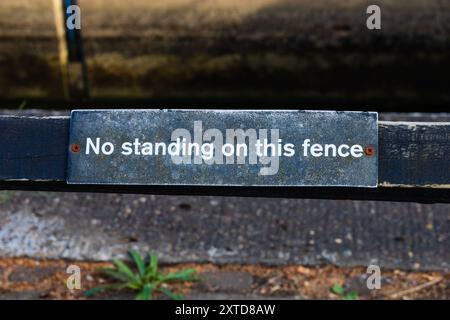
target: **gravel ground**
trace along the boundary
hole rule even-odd
[[[377,290],[368,290],[366,283],[368,274],[364,268],[340,268],[332,266],[311,267],[299,266],[272,267],[253,265],[225,265],[219,266],[211,264],[182,264],[162,267],[162,273],[178,270],[189,267],[197,270],[199,278],[197,282],[171,285],[170,289],[183,295],[185,299],[344,299],[341,295],[334,294],[331,289],[335,285],[341,285],[346,292],[356,292],[359,299],[450,299],[450,274],[442,272],[407,272],[399,270],[381,270],[381,288]],[[108,263],[60,260],[39,260],[23,259],[0,259],[0,299],[85,299],[83,293],[90,288],[112,281],[99,273],[98,268],[108,266]],[[81,272],[81,290],[68,290],[65,284],[68,276],[65,269],[72,264],[79,265]],[[134,299],[134,293],[128,291],[104,293],[93,298],[97,299]]]

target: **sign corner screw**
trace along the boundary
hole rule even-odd
[[[375,148],[372,146],[368,146],[364,148],[364,152],[366,155],[371,157],[372,156],[375,154]]]
[[[73,143],[75,144],[72,144],[70,149],[71,149],[72,152],[77,153],[81,151],[81,146],[79,144]]]

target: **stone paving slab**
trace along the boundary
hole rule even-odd
[[[266,199],[172,196],[31,192],[0,192],[0,257],[25,256],[37,258],[67,258],[79,260],[109,260],[113,258],[124,257],[127,250],[135,248],[143,252],[152,251],[158,254],[161,261],[166,263],[199,262],[281,265],[294,264],[312,265],[333,264],[344,266],[364,266],[374,263],[382,267],[424,270],[449,270],[450,257],[450,205],[351,201]]]

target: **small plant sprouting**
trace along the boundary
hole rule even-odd
[[[158,271],[158,262],[157,255],[149,254],[149,262],[145,265],[144,258],[137,252],[132,249],[129,253],[136,267],[137,272],[135,272],[121,260],[113,260],[114,268],[104,268],[99,271],[116,280],[115,283],[108,284],[93,288],[85,292],[85,296],[89,297],[103,291],[112,290],[130,289],[137,292],[136,300],[151,300],[156,292],[161,293],[174,300],[179,300],[183,298],[182,296],[174,293],[165,287],[165,284],[169,282],[177,282],[196,281],[196,269],[185,269],[181,271],[163,274]]]
[[[334,284],[331,289],[332,292],[337,295],[341,297],[345,300],[358,300],[359,298],[358,294],[356,291],[346,292],[346,291],[342,286],[338,284]]]
[[[25,101],[24,99],[18,107],[18,110],[22,110],[26,107],[27,103],[26,99]]]

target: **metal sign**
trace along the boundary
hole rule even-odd
[[[378,137],[377,112],[293,111],[149,110],[74,110],[71,115],[67,184],[113,184],[158,185],[237,186],[327,186],[376,187],[378,178]]]

